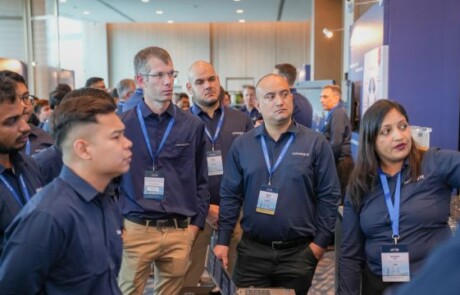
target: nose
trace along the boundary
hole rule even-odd
[[[131,150],[133,143],[132,145],[132,141],[131,141],[125,136],[123,136],[125,141],[125,147],[126,149],[130,149]]]
[[[27,122],[24,117],[22,118],[21,119],[19,125],[19,130],[20,132],[26,134],[24,133],[29,133],[31,130],[30,126]]]

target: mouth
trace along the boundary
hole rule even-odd
[[[163,95],[167,95],[168,96],[172,95],[173,91],[171,90],[165,90],[161,92]]]
[[[22,144],[27,142],[27,141],[29,137],[29,132],[28,134],[24,135],[20,137],[19,137],[17,141]]]
[[[393,148],[396,150],[400,151],[404,150],[407,146],[407,144],[403,143],[397,145]]]

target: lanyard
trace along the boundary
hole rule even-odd
[[[30,155],[31,153],[31,143],[29,137],[26,142],[25,149],[25,153],[26,155]]]
[[[26,204],[23,204],[18,194],[17,193],[3,175],[0,175],[0,179],[11,193],[21,207],[22,207]],[[19,179],[23,194],[27,203],[30,199],[30,197],[22,175],[21,176],[20,174]]]
[[[214,151],[214,149],[215,143],[218,137],[223,125],[224,117],[225,113],[224,112],[224,108],[222,104],[221,107],[221,116],[218,122],[217,128],[215,133],[212,137],[207,127],[205,125],[205,132],[207,136],[211,142],[212,147],[212,151]],[[192,112],[196,115],[197,115],[199,111],[195,105],[193,105],[192,110]]]
[[[144,139],[145,142],[150,156],[153,162],[153,167],[155,164],[155,162],[165,143],[170,133],[175,121],[174,117],[171,117],[168,123],[168,125],[163,136],[161,141],[155,154],[153,154],[152,147],[151,147],[146,127],[141,111],[140,104],[138,104],[137,107],[137,112],[138,118],[142,131]],[[175,112],[175,107],[174,110]]]
[[[391,199],[391,195],[386,175],[383,172],[379,171],[380,178],[382,186],[384,191],[385,199],[389,214],[392,225],[392,237],[396,245],[399,238],[399,221],[400,205],[401,183],[401,172],[398,172],[397,180],[395,192],[394,204]]]
[[[264,156],[267,168],[269,174],[269,178],[268,185],[272,185],[271,184],[272,175],[274,172],[278,167],[285,155],[288,149],[294,138],[294,134],[291,134],[290,138],[289,139],[283,148],[274,165],[272,169],[271,164],[269,157],[266,143],[264,135],[261,136],[261,143]]]

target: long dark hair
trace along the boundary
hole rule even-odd
[[[405,108],[397,102],[385,99],[376,102],[366,111],[362,119],[361,123],[359,139],[359,146],[356,164],[349,181],[348,190],[351,201],[357,211],[359,211],[363,200],[363,196],[373,189],[380,164],[380,159],[377,153],[375,144],[382,122],[387,114],[394,109],[404,116],[407,122],[409,121]],[[421,161],[423,156],[423,152],[417,149],[414,140],[412,139],[412,145],[407,158],[410,169],[411,178],[417,178],[421,172]]]

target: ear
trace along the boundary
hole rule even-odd
[[[137,87],[144,89],[143,88],[145,80],[145,77],[139,74],[136,74],[135,78]]]
[[[79,158],[84,160],[88,160],[92,158],[91,152],[89,147],[90,143],[87,141],[83,139],[79,138],[80,139],[76,139],[73,144],[73,148],[75,155]]]
[[[261,109],[259,108],[260,106],[260,102],[256,97],[254,105],[257,110]]]
[[[189,82],[186,83],[186,88],[189,95],[192,96],[193,96],[192,87],[191,83]]]

